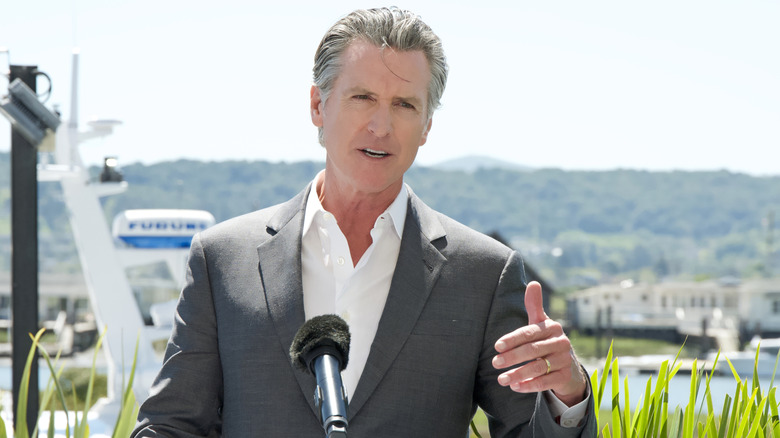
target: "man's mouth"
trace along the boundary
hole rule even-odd
[[[363,153],[370,157],[375,158],[381,158],[390,155],[389,153],[383,151],[379,151],[367,148],[361,150]]]

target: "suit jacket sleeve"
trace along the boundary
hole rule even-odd
[[[476,401],[485,412],[488,418],[492,438],[539,437],[595,437],[597,433],[593,410],[593,400],[590,396],[588,414],[579,428],[566,428],[559,425],[553,418],[546,400],[542,393],[534,395],[516,393],[497,384],[497,377],[504,370],[496,370],[492,364],[492,359],[496,353],[494,345],[498,338],[528,323],[527,315],[524,304],[524,294],[526,281],[521,258],[516,252],[511,252],[497,285],[486,325],[486,333],[480,360],[475,392]]]
[[[150,396],[141,406],[138,424],[131,437],[215,437],[221,434],[220,408],[222,404],[222,374],[217,339],[216,321],[205,256],[199,234],[192,241],[188,266],[186,284],[182,291],[177,308],[173,332],[167,347],[163,366],[150,391]]]

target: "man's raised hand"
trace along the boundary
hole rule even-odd
[[[549,318],[544,311],[541,285],[534,281],[527,285],[525,295],[525,303],[529,324],[501,337],[495,344],[495,348],[498,353],[493,359],[493,366],[499,370],[521,365],[503,372],[498,378],[499,385],[508,386],[514,391],[527,393],[552,390],[557,397],[570,407],[584,399],[587,386],[586,378],[574,356],[570,342],[559,323]]]

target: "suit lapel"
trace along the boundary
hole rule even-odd
[[[310,187],[308,187],[297,196],[281,206],[279,210],[268,223],[267,230],[272,237],[258,246],[259,270],[269,313],[281,345],[286,355],[299,328],[305,321],[302,286],[301,247],[301,236],[305,204]],[[319,414],[313,403],[314,379],[298,370],[294,370],[294,374],[314,414]],[[288,360],[288,366],[293,366]]]
[[[377,386],[390,367],[412,331],[424,307],[446,259],[434,245],[434,241],[444,237],[444,231],[433,211],[419,200],[409,189],[410,196],[398,260],[385,306],[367,362],[349,406],[350,417],[354,417],[375,390]]]

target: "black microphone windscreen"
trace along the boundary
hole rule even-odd
[[[349,356],[350,334],[348,325],[340,316],[331,314],[316,316],[305,322],[297,332],[290,348],[290,358],[294,365],[304,371],[311,370],[311,365],[314,359],[325,353],[335,356],[339,360],[341,370],[346,368]]]

